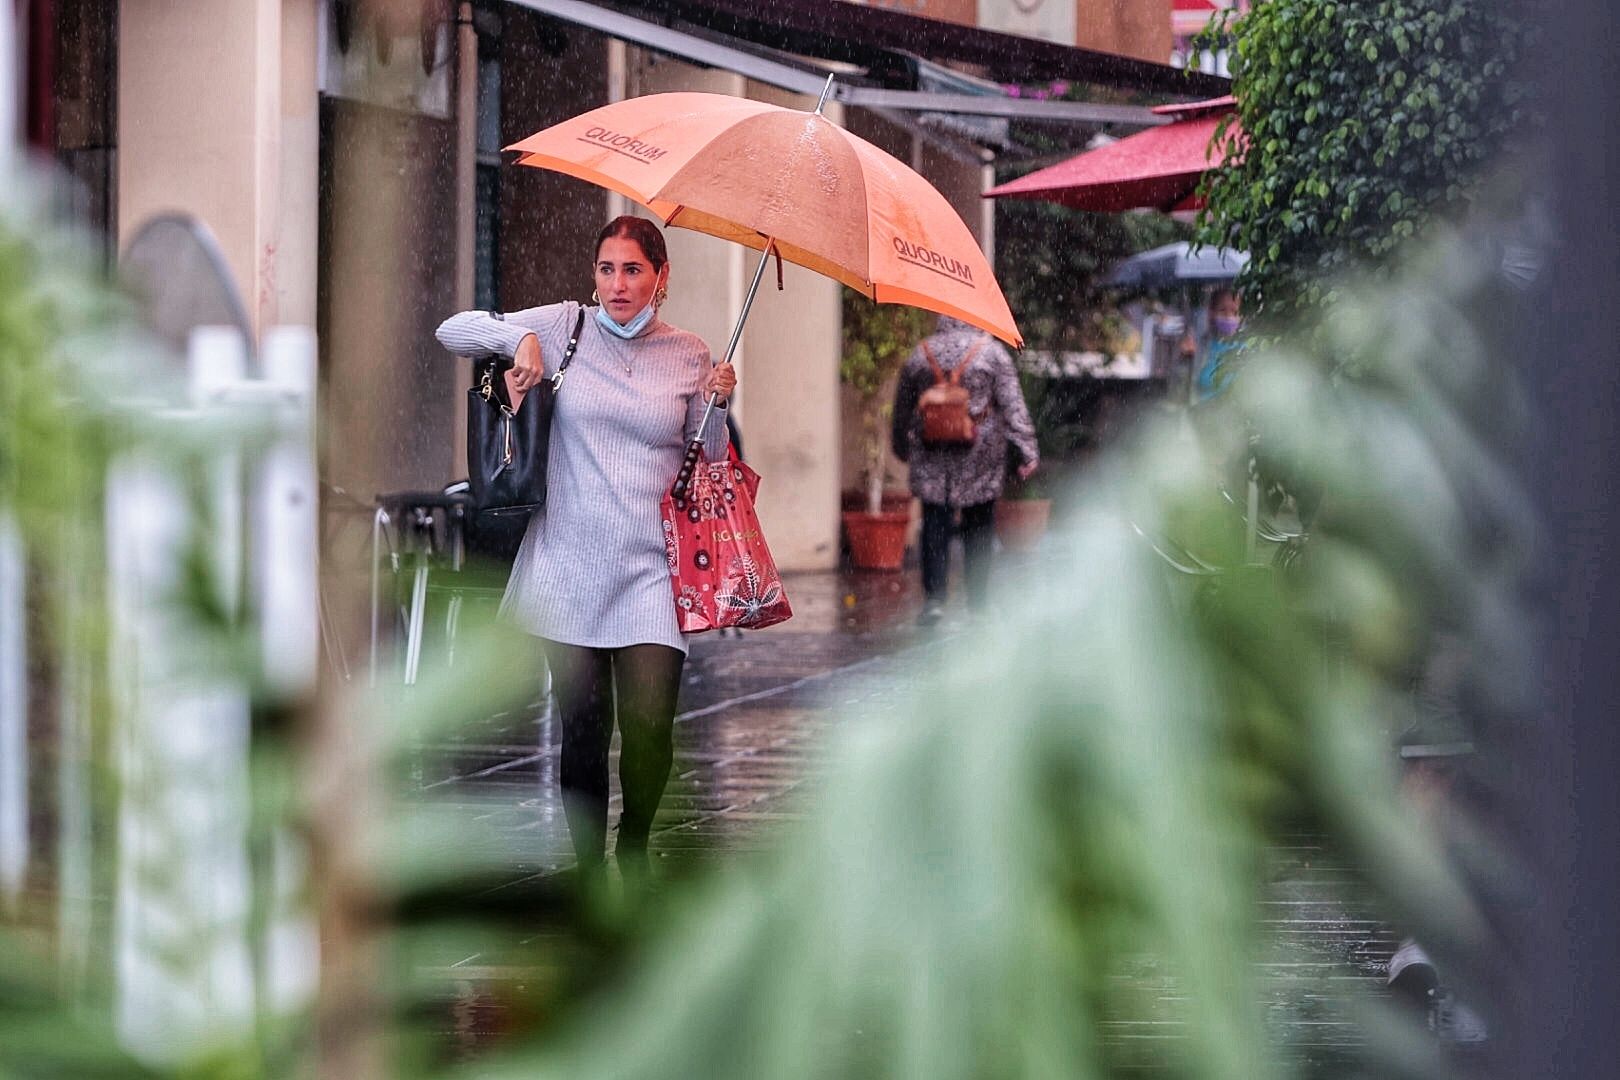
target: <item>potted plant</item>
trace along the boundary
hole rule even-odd
[[[1001,496],[996,503],[994,511],[994,526],[997,538],[1004,548],[1013,551],[1027,551],[1033,549],[1045,534],[1050,523],[1051,503],[1046,478],[1039,473],[1025,480],[1018,478],[1014,472],[1008,479]]]
[[[1020,370],[1019,377],[1024,398],[1030,413],[1042,462],[1041,470],[1025,481],[1017,477],[1015,469],[1018,454],[1009,452],[1009,475],[1001,497],[995,507],[995,528],[998,540],[1008,550],[1027,551],[1037,545],[1050,524],[1052,480],[1083,441],[1084,432],[1073,417],[1073,403],[1060,390],[1061,384],[1056,380]]]
[[[932,317],[918,309],[902,305],[879,305],[847,288],[843,297],[843,347],[839,375],[856,395],[861,419],[860,447],[862,487],[866,495],[864,508],[846,509],[842,517],[856,567],[864,569],[898,570],[902,563],[910,517],[909,497],[900,506],[885,505],[884,486],[887,477],[894,380],[916,343],[927,333]]]

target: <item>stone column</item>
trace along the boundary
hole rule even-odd
[[[203,15],[197,5],[179,0],[121,0],[119,8],[117,224],[120,248],[153,214],[188,212],[203,220],[216,236],[255,331],[280,321],[314,323],[315,289],[317,134],[315,67],[316,0],[213,0]]]

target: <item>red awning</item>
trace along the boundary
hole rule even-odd
[[[1151,111],[1156,114],[1170,116],[1174,119],[1187,119],[1197,116],[1211,114],[1223,114],[1236,107],[1236,96],[1227,95],[1220,97],[1184,103],[1160,105],[1152,107]]]
[[[1214,0],[1174,0],[1172,8],[1172,32],[1179,36],[1191,35],[1202,31],[1217,14],[1232,6],[1231,0],[1219,3]]]
[[[1234,103],[1229,97],[1159,109],[1167,114],[1191,116],[1160,127],[1151,128],[989,190],[985,197],[1039,198],[1086,211],[1119,211],[1147,208],[1170,210],[1196,209],[1201,204],[1194,193],[1205,171],[1220,164],[1242,133],[1234,120],[1229,126],[1218,149],[1211,146],[1217,128]]]

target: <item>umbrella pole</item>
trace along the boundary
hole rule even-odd
[[[695,469],[702,450],[704,434],[718,400],[718,395],[711,394],[695,436],[689,444],[672,493],[678,499],[682,498]],[[767,264],[775,248],[774,239],[768,239],[745,299],[721,364],[731,364],[753,302],[756,296]]]
[[[769,239],[765,248],[748,291],[721,364],[731,364],[740,340],[745,323],[758,290],[767,264],[775,247],[774,239]],[[717,402],[717,395],[711,395],[694,442],[700,443],[708,422]]]

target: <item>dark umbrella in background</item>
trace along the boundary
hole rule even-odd
[[[1248,262],[1248,254],[1242,251],[1179,241],[1130,256],[1117,264],[1104,280],[1104,284],[1127,288],[1155,289],[1182,286],[1191,283],[1227,282],[1233,280]]]
[[[1195,322],[1194,289],[1232,282],[1248,262],[1248,254],[1242,251],[1179,241],[1140,253],[1120,261],[1104,279],[1104,284],[1126,289],[1159,290],[1176,289],[1180,295],[1182,326],[1190,332]],[[1144,349],[1148,351],[1150,368],[1159,367],[1154,361],[1154,336],[1144,331]],[[1194,400],[1194,371],[1188,371],[1188,401]]]

